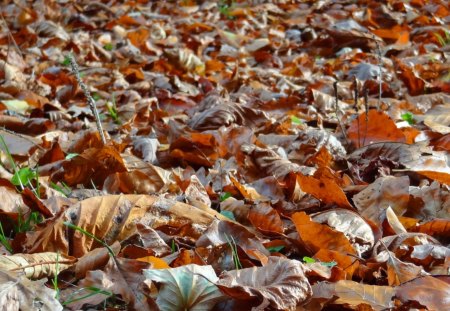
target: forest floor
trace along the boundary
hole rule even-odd
[[[447,310],[450,303],[450,189],[450,3],[443,0],[380,1],[366,0],[306,1],[191,1],[1,1],[0,46],[0,304],[12,310],[403,310]]]

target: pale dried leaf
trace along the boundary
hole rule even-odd
[[[25,254],[17,254],[8,256],[6,255],[0,255],[0,270],[15,272],[22,272],[27,277],[31,279],[40,279],[48,277],[49,278],[62,271],[74,265],[77,259],[71,256],[49,252],[43,252],[45,253]]]
[[[13,311],[34,311],[38,310],[43,311],[62,311],[63,308],[59,301],[55,298],[56,292],[53,290],[45,286],[46,280],[32,281],[28,279],[23,275],[18,276],[17,274],[0,270],[0,305],[2,310]]]
[[[369,304],[375,311],[380,311],[394,306],[392,299],[395,294],[395,288],[388,286],[367,285],[347,280],[342,280],[335,283],[323,282],[316,283],[312,286],[313,292],[313,298],[322,298],[331,299],[334,295],[339,298],[333,303],[338,304],[347,304],[353,307],[363,304]]]
[[[225,298],[214,283],[218,280],[212,266],[200,266],[191,264],[175,268],[157,270],[153,269],[144,270],[144,274],[147,279],[155,282],[162,283],[162,285],[156,299],[156,302],[161,311],[183,310],[202,311],[212,310],[214,305]]]
[[[277,310],[293,309],[299,304],[306,301],[311,295],[311,287],[304,273],[305,269],[301,262],[293,260],[270,256],[268,263],[264,266],[223,272],[220,277],[220,280],[216,283],[225,294],[236,299],[245,300],[256,298],[261,305],[265,305]]]

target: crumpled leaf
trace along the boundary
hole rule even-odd
[[[353,201],[361,215],[377,224],[381,224],[382,220],[379,216],[383,215],[384,210],[390,206],[397,216],[401,216],[407,210],[409,199],[409,178],[406,176],[399,177],[389,176],[384,177],[380,177],[373,183],[353,197]]]
[[[422,276],[427,274],[421,267],[409,262],[404,262],[400,260],[396,257],[394,253],[387,251],[385,252],[388,258],[387,261],[387,270],[388,284],[391,286],[396,286],[409,281],[417,277]],[[381,258],[382,253],[377,256]]]
[[[194,311],[205,310],[211,310],[214,305],[225,298],[216,285],[214,284],[218,279],[212,267],[210,266],[202,266],[191,264],[175,268],[167,269],[150,269],[144,270],[144,276],[149,280],[162,284],[156,299],[156,303],[161,311],[184,310],[190,310]]]
[[[276,310],[281,310],[292,309],[304,302],[311,296],[311,287],[304,273],[305,269],[302,263],[298,261],[270,256],[268,262],[265,266],[229,271],[222,273],[219,280],[216,284],[225,294],[239,300],[255,300],[258,305],[255,310],[270,307]]]
[[[256,128],[262,125],[269,120],[269,119],[265,112],[239,104],[230,102],[223,102],[219,100],[222,104],[217,104],[194,115],[188,124],[192,129],[199,130],[211,130],[220,128],[222,126],[229,126],[233,124],[247,126],[252,128]]]
[[[148,162],[153,164],[158,161],[157,160],[156,153],[158,148],[160,144],[157,138],[141,137],[136,137],[133,141],[133,148],[134,152],[140,155],[143,160],[143,161]]]
[[[120,295],[123,300],[128,304],[129,308],[146,311],[152,310],[154,306],[142,292],[140,287],[145,278],[142,274],[143,269],[149,268],[150,264],[132,259],[110,257],[104,271],[100,270],[92,270],[87,273],[85,278],[79,282],[79,286],[84,289],[95,288],[106,291],[113,294]],[[78,296],[83,297],[87,293],[80,291],[70,298],[74,302],[66,305],[73,310],[80,310],[84,304],[90,304],[97,305],[109,297],[105,295],[94,295],[83,299],[77,300]]]
[[[332,210],[321,212],[311,215],[312,220],[317,222],[324,223],[336,230],[345,234],[350,239],[351,243],[355,249],[360,254],[369,250],[374,246],[375,240],[374,234],[371,228],[363,218],[356,213],[345,209],[332,209]]]
[[[92,182],[101,187],[105,179],[111,174],[118,172],[125,172],[126,168],[122,158],[115,148],[108,146],[104,146],[101,148],[91,148],[87,149],[76,157],[65,161],[63,164],[63,170],[55,173],[52,177],[53,180],[58,179],[56,180],[62,179],[70,186],[80,184],[91,185]]]
[[[63,307],[55,297],[55,291],[45,286],[46,280],[32,281],[28,279],[23,275],[18,275],[13,273],[0,270],[0,305],[7,310],[14,310],[33,311],[37,310],[48,311],[62,311]]]
[[[269,203],[263,202],[257,204],[250,209],[248,216],[249,221],[253,224],[253,226],[262,232],[267,233],[284,233],[284,226],[281,218],[277,211],[271,207]]]
[[[253,145],[244,145],[241,149],[248,157],[254,163],[255,169],[259,175],[260,174],[264,176],[271,175],[278,179],[284,178],[288,174],[291,172],[299,172],[305,174],[311,173],[313,169],[296,164],[285,158],[283,158],[277,153],[271,149],[267,148],[263,148]]]
[[[229,221],[219,221],[215,220],[199,239],[197,240],[196,245],[198,247],[216,246],[229,243],[232,237],[237,246],[239,246],[246,252],[258,250],[258,251],[265,255],[269,255],[267,249],[263,246],[258,237],[245,227],[236,223]]]

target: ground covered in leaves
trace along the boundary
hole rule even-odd
[[[450,149],[450,11],[447,0],[395,0],[277,1],[278,5],[260,1],[37,1],[2,1],[0,27],[0,244],[0,304],[12,310],[117,310],[406,310],[412,308],[444,311],[450,304],[450,224],[450,173],[448,153]],[[106,144],[96,126],[96,118],[75,76],[79,76],[96,102]],[[71,69],[71,54],[78,64],[79,73]]]

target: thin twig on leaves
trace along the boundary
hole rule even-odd
[[[365,114],[365,128],[363,142],[362,147],[365,146],[365,142],[368,130],[368,124],[369,120],[368,116],[369,110],[368,97],[368,93],[369,91],[366,87],[364,90],[364,96]]]
[[[357,76],[353,76],[354,84],[354,108],[356,112],[357,116],[357,125],[358,143],[358,148],[362,147],[360,145],[360,123],[358,111],[359,111],[358,104],[359,93],[358,88],[358,83],[356,77]]]
[[[338,91],[337,84],[338,86],[338,81],[336,80],[333,84],[334,89],[335,101],[335,112],[338,123],[341,130],[346,141],[347,145],[349,145],[349,142],[344,128],[339,117],[339,113],[338,98]]]
[[[97,130],[99,131],[103,145],[104,144],[105,146],[106,142],[106,138],[105,138],[100,119],[95,100],[93,98],[90,93],[90,92],[84,82],[82,81],[77,63],[76,62],[74,55],[72,53],[69,55],[70,65],[71,63],[72,73],[75,75],[76,79],[84,94],[87,99],[88,103],[95,118],[96,122]]]
[[[379,111],[381,106],[381,102],[382,86],[382,58],[380,46],[378,41],[375,38],[376,49],[377,47],[378,65],[378,76],[379,90],[377,107],[377,111]]]

